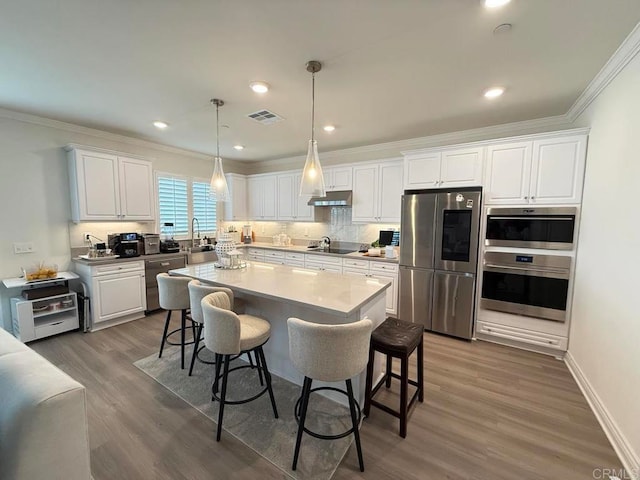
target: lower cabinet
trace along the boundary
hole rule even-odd
[[[567,337],[511,326],[493,323],[479,320],[477,323],[476,330],[476,337],[510,345],[529,345],[532,347],[543,347],[547,349],[566,351],[568,346],[568,339]]]
[[[328,255],[305,254],[305,268],[314,269],[312,270],[328,271],[336,273],[343,273],[342,262],[342,258]]]
[[[76,271],[88,286],[91,304],[91,319],[90,330],[95,330],[137,318],[142,317],[146,308],[145,270],[143,261],[134,261],[94,266],[76,264]]]
[[[392,315],[397,315],[398,299],[398,265],[393,263],[371,261],[349,258],[343,258],[343,273],[347,275],[359,275],[383,281],[391,281],[391,285],[386,291],[386,313]]]

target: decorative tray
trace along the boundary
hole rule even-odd
[[[239,264],[233,266],[220,264],[219,262],[214,262],[214,266],[215,268],[224,269],[239,269],[247,267],[247,263],[243,261]]]
[[[100,260],[105,260],[119,258],[119,255],[100,256],[96,257],[90,257],[87,255],[79,255],[78,258],[91,261]]]

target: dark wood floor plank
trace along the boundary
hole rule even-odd
[[[593,469],[601,467],[621,468],[620,463],[564,363],[551,357],[483,342],[466,342],[438,335],[425,334],[425,402],[417,405],[410,415],[407,439],[399,438],[397,419],[375,408],[364,422],[361,433],[367,472],[359,473],[355,451],[351,448],[334,476],[338,480],[359,478],[425,480],[433,479],[506,480],[577,479],[592,478]],[[133,362],[157,352],[165,314],[155,314],[143,319],[90,334],[70,333],[31,343],[33,348],[87,387],[92,469],[95,480],[128,479],[283,479],[289,477],[230,435],[218,443],[214,439],[215,424],[135,367]],[[399,400],[398,384],[395,380],[390,390],[382,389],[377,398],[394,407]],[[415,354],[410,367],[410,376],[416,377]],[[394,370],[399,371],[399,365],[394,361]]]

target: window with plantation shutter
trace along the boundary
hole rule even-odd
[[[162,234],[173,234],[177,237],[185,237],[189,235],[189,210],[188,187],[188,180],[185,178],[163,175],[158,175],[158,193],[159,215],[159,227]],[[168,228],[163,227],[163,223],[174,223],[173,233],[170,227]]]
[[[210,198],[210,182],[203,182],[194,180],[192,184],[192,194],[193,216],[198,219],[201,234],[213,234],[216,230],[216,202]]]
[[[184,239],[191,238],[191,218],[197,218],[198,222],[195,226],[194,237],[197,237],[198,229],[201,237],[214,235],[217,229],[217,205],[215,201],[209,198],[210,186],[209,181],[204,179],[194,179],[167,173],[156,173],[158,189],[159,230],[161,234],[169,234],[173,233],[176,239]],[[168,228],[163,227],[163,223],[174,223],[174,229]]]

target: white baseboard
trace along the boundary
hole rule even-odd
[[[567,352],[564,357],[565,363],[573,376],[579,387],[613,447],[627,473],[628,477],[637,480],[640,478],[640,460],[637,453],[633,449],[622,432],[593,388],[570,352]]]

